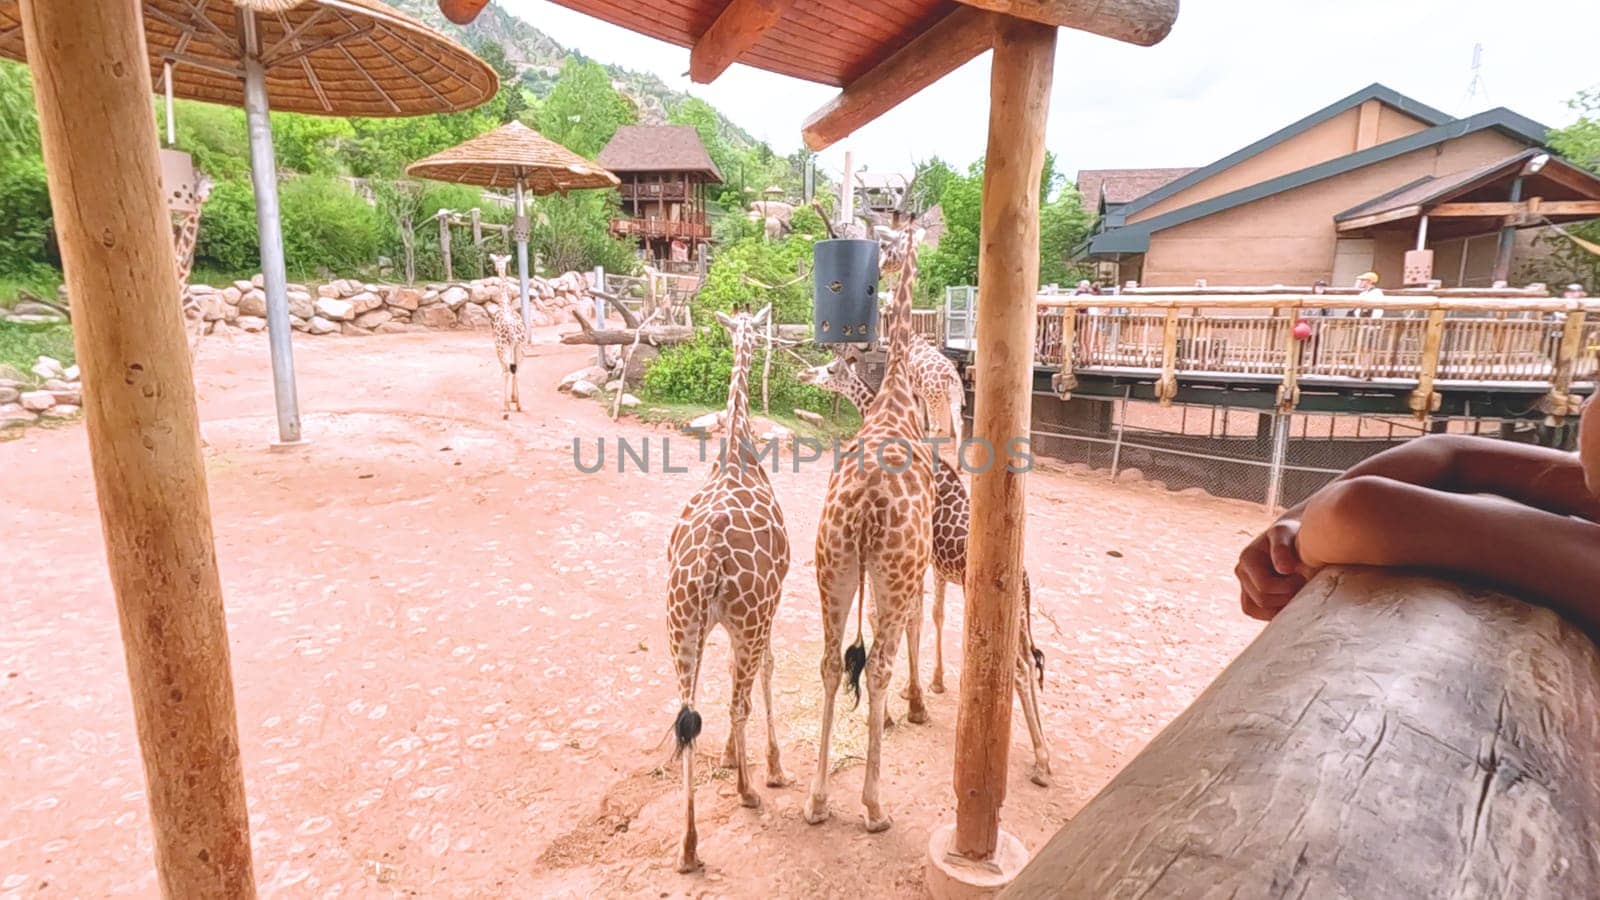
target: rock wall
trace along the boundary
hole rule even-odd
[[[471,281],[420,285],[376,284],[342,278],[312,287],[301,284],[288,284],[287,299],[293,330],[314,335],[365,335],[462,328],[488,328],[499,301],[502,279],[495,277]],[[194,283],[188,287],[187,314],[203,319],[205,333],[260,332],[266,329],[266,300],[260,276],[221,287]],[[585,275],[569,272],[552,279],[530,278],[530,322],[537,327],[570,320],[569,308],[591,313],[594,305]],[[515,307],[518,303],[518,287],[515,277],[504,278],[505,293]]]
[[[25,373],[0,365],[0,434],[47,419],[66,419],[78,414],[82,400],[79,370],[76,365],[67,367],[57,360],[41,355],[29,372]]]

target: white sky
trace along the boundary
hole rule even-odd
[[[1501,105],[1555,128],[1576,118],[1565,102],[1581,89],[1600,86],[1600,0],[1334,0],[1184,0],[1171,36],[1154,48],[1141,48],[1070,30],[1060,32],[1046,144],[1070,178],[1081,168],[1204,165],[1370,83],[1378,82],[1456,116]],[[735,64],[712,85],[692,85],[686,75],[689,50],[640,36],[543,0],[498,0],[504,7],[567,46],[602,61],[654,73],[670,85],[703,98],[782,154],[800,147],[800,123],[837,90]],[[962,166],[984,153],[989,61],[986,53],[822,154],[822,165],[838,172],[845,147],[853,152],[857,165],[880,171],[910,171],[912,162],[935,154]],[[1469,101],[1473,44],[1483,43],[1481,85]]]

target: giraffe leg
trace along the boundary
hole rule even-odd
[[[751,694],[763,654],[758,651],[759,641],[748,639],[733,641],[732,694],[730,717],[732,724],[730,738],[734,755],[737,789],[743,806],[754,809],[761,806],[761,798],[751,787],[746,746],[746,728],[751,706]]]
[[[506,352],[507,348],[497,340],[495,350],[502,372],[502,419],[509,419],[510,399],[510,389],[511,383]]]
[[[842,654],[844,634],[854,595],[860,562],[852,552],[847,555],[819,553],[816,570],[821,597],[824,643],[820,672],[823,685],[823,697],[817,765],[812,789],[802,812],[808,824],[820,824],[830,817],[828,805],[829,753],[837,694],[844,668]],[[828,523],[819,524],[818,546],[821,550],[826,540],[824,529]]]
[[[763,655],[761,678],[766,715],[767,735],[767,786],[773,788],[785,787],[793,783],[793,778],[783,769],[775,727],[775,714],[772,700],[771,681],[774,668],[774,658],[771,650],[769,634],[767,647]]]
[[[1050,757],[1039,714],[1036,685],[1032,676],[1031,649],[1025,633],[1022,637],[1016,662],[1016,692],[1022,706],[1035,756],[1035,763],[1029,777],[1033,783],[1042,787],[1048,787],[1051,773]]]
[[[879,794],[883,733],[885,729],[888,686],[899,639],[907,627],[906,616],[915,604],[909,585],[891,583],[889,576],[874,568],[870,574],[874,584],[873,596],[877,606],[874,631],[875,639],[869,651],[865,674],[869,701],[867,766],[862,789],[862,802],[865,808],[865,828],[871,834],[889,829],[893,819],[882,810]]]
[[[685,829],[678,857],[677,868],[680,873],[689,873],[704,868],[697,854],[697,836],[694,807],[694,739],[700,731],[701,718],[693,708],[695,689],[706,633],[703,611],[705,607],[693,593],[693,586],[675,582],[669,591],[668,629],[679,687],[681,707],[675,727],[678,755],[681,759],[684,800]],[[673,581],[678,582],[680,569],[675,569]]]
[[[936,571],[934,577],[933,619],[936,642],[935,666],[929,689],[934,693],[941,694],[945,692],[943,651],[942,642],[944,621],[946,584],[942,576]]]
[[[519,392],[520,374],[520,366],[522,355],[522,345],[518,343],[513,345],[511,350],[512,364],[510,369],[511,387],[510,395],[512,408],[518,412],[522,411]]]
[[[924,724],[929,721],[920,680],[920,633],[922,616],[924,611],[923,600],[923,585],[919,582],[914,595],[915,601],[906,622],[905,631],[907,642],[907,654],[910,677],[906,690],[908,705],[907,721],[913,724]]]

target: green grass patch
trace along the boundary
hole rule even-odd
[[[30,294],[51,302],[56,301],[59,286],[62,282],[60,273],[45,267],[39,266],[24,274],[0,275],[0,307],[7,308],[13,307],[23,294]]]
[[[19,372],[24,380],[36,380],[30,371],[39,356],[48,356],[61,361],[64,366],[72,366],[76,361],[71,327],[65,323],[51,324],[28,324],[0,321],[0,377],[13,377]],[[12,373],[3,371],[8,367],[17,371]]]
[[[860,429],[861,419],[850,404],[842,402],[839,417],[832,417],[828,409],[814,410],[825,416],[822,426],[813,425],[795,417],[792,412],[773,409],[772,414],[764,416],[757,410],[750,411],[753,416],[760,416],[791,429],[797,436],[827,441],[852,437]],[[665,424],[681,428],[697,417],[724,408],[697,404],[643,400],[639,406],[625,412],[641,421],[654,424]],[[612,401],[607,396],[604,400],[608,410]]]

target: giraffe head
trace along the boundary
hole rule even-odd
[[[837,390],[842,381],[845,363],[843,359],[837,357],[827,363],[807,368],[801,371],[798,376],[800,382],[826,390]]]
[[[491,262],[494,267],[497,277],[504,279],[507,275],[507,266],[511,257],[505,254],[491,254],[490,257]]]
[[[755,314],[751,314],[747,306],[742,305],[735,307],[731,315],[719,311],[715,313],[717,319],[729,332],[737,348],[742,340],[754,340],[755,330],[765,326],[771,308],[769,304]]]
[[[926,232],[923,228],[914,226],[901,231],[896,231],[885,226],[878,226],[874,231],[880,247],[880,275],[886,276],[903,271],[905,261],[910,252],[923,238]]]

